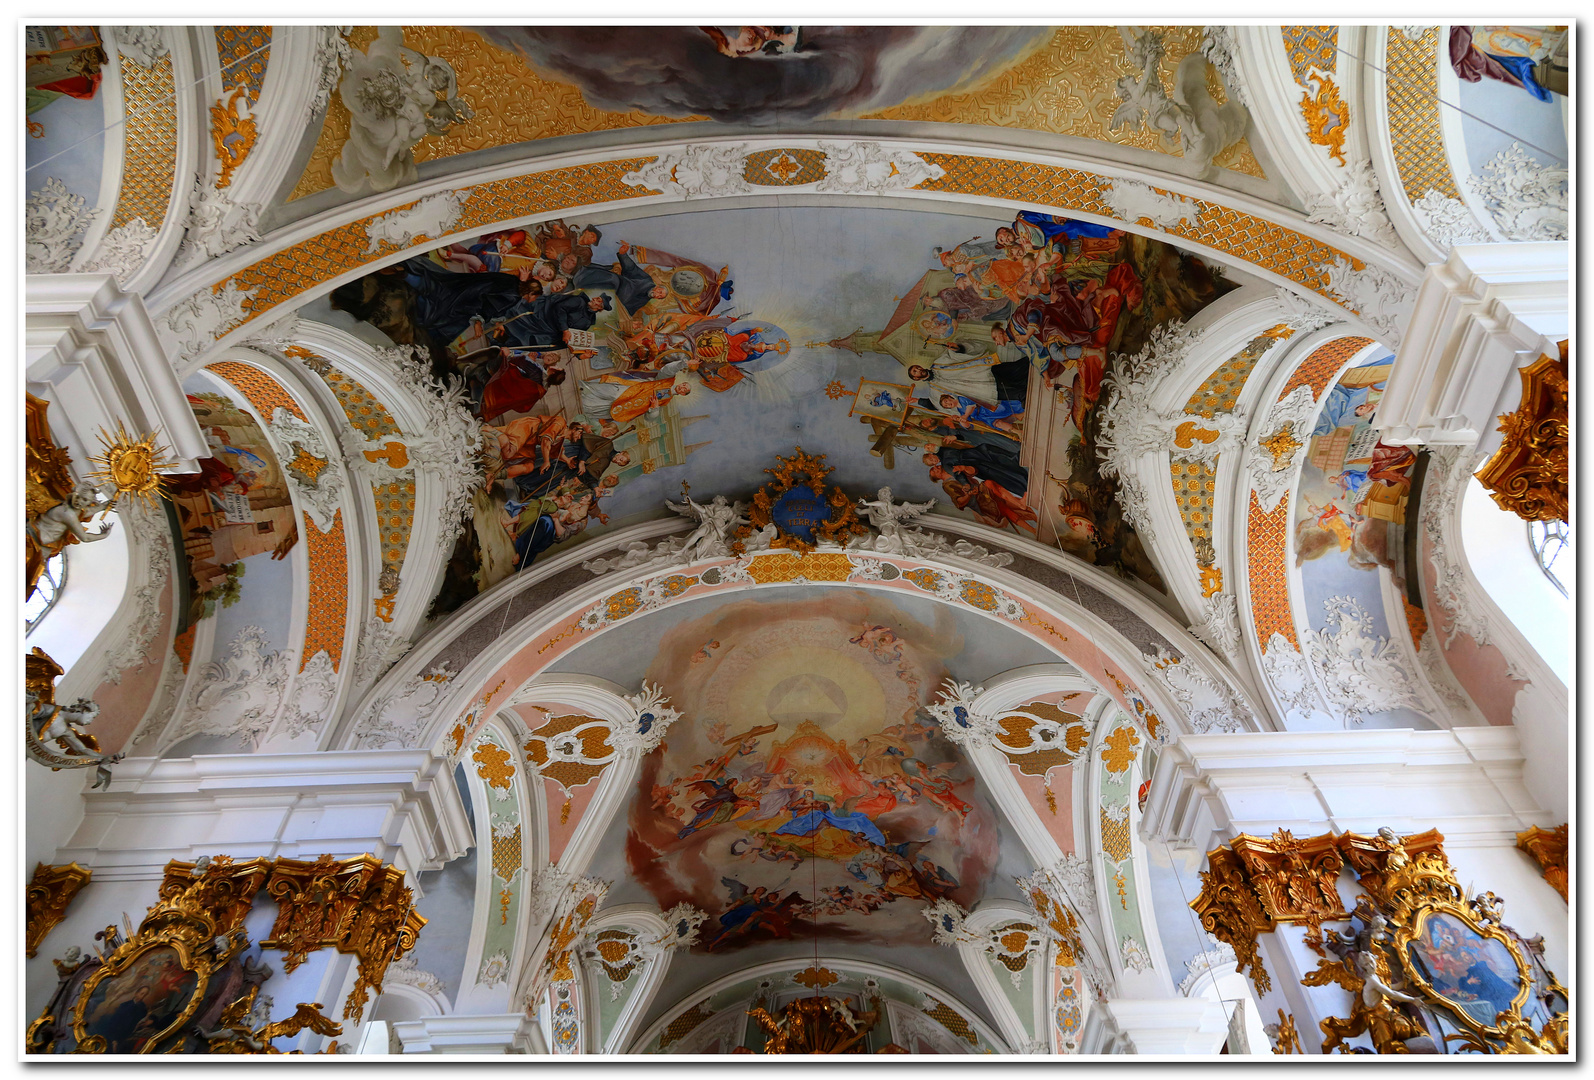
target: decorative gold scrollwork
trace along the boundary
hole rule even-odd
[[[1518,372],[1522,383],[1521,403],[1516,411],[1499,417],[1503,443],[1476,476],[1499,506],[1528,521],[1569,521],[1569,393],[1568,340],[1561,341],[1558,358],[1547,355]]]
[[[71,901],[92,876],[92,871],[81,866],[75,862],[64,865],[51,865],[40,862],[36,865],[32,879],[26,888],[26,957],[36,957],[39,944],[62,919]]]
[[[1562,824],[1554,829],[1548,830],[1535,826],[1517,835],[1517,847],[1531,855],[1540,866],[1545,880],[1556,889],[1564,901],[1568,900],[1568,880],[1567,857],[1569,841],[1569,824]]]

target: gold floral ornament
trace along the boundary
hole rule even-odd
[[[1125,724],[1111,732],[1104,741],[1102,756],[1109,777],[1115,777],[1127,771],[1135,759],[1140,740],[1138,735],[1132,726]]]
[[[830,986],[840,981],[840,976],[830,969],[811,964],[809,967],[793,975],[792,979],[794,983],[816,991]]]
[[[249,87],[243,83],[234,88],[227,98],[211,106],[211,133],[217,157],[221,164],[220,174],[216,182],[217,190],[229,186],[234,171],[243,161],[258,139],[256,122],[249,108]]]
[[[1546,355],[1529,367],[1518,369],[1522,385],[1521,403],[1515,412],[1501,416],[1499,430],[1504,436],[1501,446],[1476,475],[1498,505],[1528,521],[1569,521],[1569,390],[1568,341],[1561,341],[1559,358]]]
[[[1313,144],[1327,147],[1330,155],[1342,166],[1346,165],[1344,147],[1349,119],[1349,110],[1331,76],[1315,69],[1306,79],[1307,90],[1300,102],[1301,111],[1306,122],[1308,137]]]
[[[26,957],[36,957],[39,945],[45,937],[64,917],[68,905],[92,876],[92,871],[74,862],[64,865],[51,865],[38,862],[26,890]]]
[[[252,1031],[248,1026],[260,987],[257,983],[224,1010],[215,1029],[199,1032],[206,1041],[206,1054],[258,1054],[275,1055],[285,1053],[272,1046],[273,1040],[297,1035],[306,1028],[325,1036],[342,1035],[342,1026],[320,1013],[321,1003],[299,1003],[296,1012],[285,1020],[269,1023]],[[337,1053],[337,1042],[332,1042],[323,1053]]]
[[[89,459],[97,468],[88,475],[92,481],[113,486],[117,497],[126,495],[143,501],[146,507],[151,507],[160,498],[166,497],[166,476],[162,473],[177,463],[166,457],[168,449],[157,442],[157,437],[152,432],[133,439],[119,419],[114,435],[102,428],[98,434],[103,449]]]
[[[492,787],[496,789],[509,790],[515,774],[512,756],[504,748],[490,741],[484,741],[477,745],[472,759],[478,763],[477,774]]]
[[[1288,468],[1293,460],[1293,455],[1303,446],[1294,436],[1291,426],[1287,424],[1282,426],[1272,435],[1260,441],[1259,445],[1270,453],[1272,460],[1271,472],[1281,472]]]

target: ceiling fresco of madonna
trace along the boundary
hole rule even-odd
[[[747,498],[767,478],[760,470],[799,446],[824,455],[830,482],[859,497],[889,486],[894,496],[1045,543],[1160,592],[1163,581],[1117,503],[1115,482],[1100,475],[1094,450],[1105,379],[1164,322],[1186,320],[1238,284],[1238,278],[1170,245],[1106,226],[1025,211],[986,217],[848,207],[773,207],[656,216],[597,225],[557,220],[484,234],[406,259],[339,287],[305,314],[426,348],[439,378],[461,380],[487,436],[485,479],[433,610],[441,615],[550,554],[662,509],[663,501],[690,493]]]

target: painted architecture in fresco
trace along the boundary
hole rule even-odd
[[[285,558],[298,539],[298,528],[286,481],[275,454],[254,416],[220,393],[204,392],[187,395],[211,451],[197,474],[178,475],[171,483],[171,503],[177,515],[188,572],[190,605],[183,617],[185,627],[214,614],[218,606],[228,606],[237,601],[246,558],[268,552],[273,560]]]
[[[461,381],[488,436],[486,479],[435,610],[441,615],[571,539],[650,512],[678,491],[684,462],[722,477],[726,494],[749,487],[745,462],[825,432],[838,479],[869,493],[887,483],[905,497],[938,499],[938,509],[1034,538],[1160,589],[1160,577],[1116,503],[1116,483],[1099,475],[1095,446],[1103,388],[1120,356],[1138,351],[1155,325],[1187,319],[1234,286],[1196,257],[1122,230],[1028,211],[993,221],[887,211],[738,210],[703,225],[684,215],[594,226],[566,220],[476,237],[402,261],[336,289],[330,302],[400,343],[424,346],[439,377]]]

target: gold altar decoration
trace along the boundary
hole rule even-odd
[[[1364,925],[1353,934],[1334,935],[1335,964],[1325,960],[1302,981],[1309,986],[1336,984],[1355,994],[1350,1018],[1323,1018],[1324,1051],[1345,1050],[1344,1039],[1367,1033],[1379,1053],[1410,1054],[1415,1041],[1425,1053],[1436,1034],[1463,1050],[1484,1054],[1566,1054],[1568,1038],[1568,1008],[1568,993],[1551,972],[1531,959],[1537,946],[1501,922],[1501,900],[1489,891],[1468,898],[1438,844],[1422,848],[1381,828],[1377,847],[1359,845],[1362,858],[1383,856],[1377,872],[1378,895],[1362,896],[1355,913]],[[1459,1027],[1459,1032],[1428,1031],[1394,1001],[1422,1009]]]
[[[322,1035],[335,1036],[342,1034],[342,1026],[321,1014],[321,1003],[299,1003],[295,1013],[285,1020],[268,1023],[253,1031],[247,1026],[260,988],[254,984],[246,994],[236,1000],[223,1012],[217,1029],[202,1033],[209,1054],[250,1054],[279,1055],[285,1053],[271,1045],[274,1039],[297,1035],[306,1028]],[[338,1043],[332,1042],[323,1053],[336,1053]]]
[[[1564,901],[1568,901],[1568,880],[1567,857],[1569,842],[1569,824],[1563,824],[1553,829],[1547,830],[1534,826],[1518,834],[1516,846],[1533,857],[1540,866],[1545,880],[1555,888]]]
[[[736,529],[732,550],[739,554],[745,550],[743,542],[755,532],[773,526],[776,534],[769,547],[791,549],[801,556],[814,550],[817,545],[786,526],[796,520],[781,512],[777,506],[788,494],[800,487],[807,487],[826,507],[823,518],[813,520],[809,533],[821,541],[829,541],[845,545],[852,536],[868,536],[868,528],[858,519],[853,499],[834,486],[826,494],[825,479],[834,469],[824,464],[825,454],[808,454],[798,446],[790,457],[776,455],[777,465],[763,470],[775,478],[755,492],[748,514],[749,523]]]
[[[1569,464],[1569,389],[1568,340],[1559,343],[1559,358],[1545,355],[1529,367],[1517,369],[1522,385],[1521,403],[1516,411],[1499,417],[1503,443],[1476,476],[1500,507],[1528,521],[1569,521],[1568,488]]]
[[[849,1054],[865,1038],[880,1016],[878,1002],[872,1002],[874,1007],[856,1015],[843,1003],[825,995],[795,999],[774,1016],[760,1005],[748,1010],[748,1014],[767,1036],[763,1052],[767,1054]]]
[[[101,451],[89,458],[97,468],[89,474],[89,479],[95,483],[114,487],[116,496],[127,495],[142,501],[147,508],[152,507],[159,498],[166,497],[166,477],[161,471],[177,464],[167,457],[167,448],[160,444],[152,432],[133,438],[119,420],[114,434],[102,428],[99,433]]]
[[[71,1007],[71,1031],[76,1043],[75,1053],[92,1054],[126,1051],[101,1032],[101,1015],[124,981],[138,984],[152,970],[178,971],[170,996],[172,1003],[132,1053],[150,1053],[185,1027],[203,1002],[212,976],[250,947],[241,925],[265,872],[265,861],[256,859],[238,865],[222,854],[187,863],[169,863],[158,901],[151,906],[136,932],[123,942],[114,927],[106,928],[108,951],[101,966],[84,982]],[[52,1046],[35,1042],[38,1031],[55,1018],[47,1013],[30,1026],[28,1052],[49,1052]],[[139,989],[150,999],[146,985],[136,985],[126,1000],[136,1002]],[[186,1037],[167,1049],[175,1052],[183,1047]],[[144,1017],[157,1015],[152,1006]]]
[[[340,861],[327,854],[312,862],[286,858],[275,860],[265,891],[279,902],[279,913],[270,935],[260,944],[285,951],[285,970],[292,972],[310,952],[328,946],[357,957],[359,975],[344,1006],[344,1019],[358,1017],[371,989],[380,992],[388,965],[410,949],[426,920],[414,911],[411,890],[403,884],[404,873],[369,854]]]
[[[26,890],[26,957],[36,957],[39,944],[64,917],[67,908],[72,900],[92,876],[92,871],[74,862],[63,865],[52,865],[38,862]]]
[[[1282,828],[1269,839],[1243,834],[1208,853],[1209,869],[1201,872],[1203,890],[1191,904],[1206,930],[1235,949],[1241,972],[1249,967],[1259,991],[1265,993],[1272,984],[1257,950],[1256,936],[1273,931],[1280,922],[1307,926],[1306,945],[1324,956],[1322,923],[1348,919],[1335,884],[1342,867],[1347,864],[1357,873],[1362,886],[1381,904],[1387,894],[1385,879],[1392,859],[1398,862],[1416,853],[1440,850],[1443,837],[1434,830],[1401,839],[1385,829],[1389,837],[1326,833],[1312,838],[1297,838]]]
[[[1271,1029],[1277,1028],[1273,1038],[1273,1050],[1276,1055],[1304,1055],[1305,1051],[1302,1047],[1292,1014],[1287,1014],[1281,1007],[1278,1011],[1278,1024],[1267,1026]]]
[[[309,1030],[328,1036],[341,1034],[342,1026],[320,1013],[320,1003],[303,1003],[285,1020],[262,1023],[254,1008],[260,987],[272,971],[242,955],[252,946],[243,925],[262,887],[282,905],[271,938],[260,944],[290,949],[289,970],[302,961],[304,952],[329,944],[358,958],[358,976],[343,1015],[357,1017],[372,988],[380,991],[387,965],[412,947],[424,920],[414,912],[401,872],[370,855],[340,861],[326,855],[314,861],[255,858],[236,863],[226,854],[168,863],[157,898],[135,934],[129,921],[126,941],[115,925],[101,932],[102,956],[84,959],[75,947],[56,963],[63,980],[54,1000],[27,1030],[27,1053],[49,1053],[68,1033],[75,1042],[74,1053],[177,1053],[276,1054],[271,1041]]]

